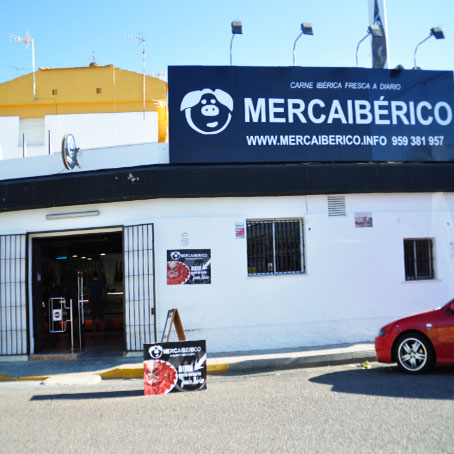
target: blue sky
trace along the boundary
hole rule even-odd
[[[0,20],[0,83],[30,72],[32,67],[31,49],[26,51],[24,44],[9,41],[9,34],[23,35],[28,29],[35,40],[36,67],[68,67],[89,65],[94,50],[96,61],[101,65],[111,64],[123,69],[142,72],[142,57],[140,43],[122,36],[122,32],[144,36],[146,40],[147,73],[167,72],[167,65],[228,65],[232,20],[242,20],[244,35],[235,37],[233,45],[233,65],[292,66],[292,50],[301,22],[312,22],[315,36],[302,36],[296,45],[296,65],[346,67],[355,66],[355,52],[358,41],[366,34],[368,23],[368,0],[230,0],[226,1],[206,0],[127,0],[62,2],[47,0],[27,0],[16,2],[4,0]],[[399,64],[409,69],[413,66],[413,55],[416,44],[428,36],[431,27],[441,26],[447,39],[437,41],[433,37],[419,48],[416,61],[422,69],[454,70],[454,0],[387,0],[388,38],[391,68]],[[359,66],[371,67],[370,42],[368,38],[361,45],[359,52]]]

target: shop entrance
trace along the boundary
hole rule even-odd
[[[32,238],[32,289],[34,353],[69,353],[73,344],[77,353],[81,344],[83,351],[111,352],[124,350],[124,284],[122,231],[112,232],[40,237]],[[70,300],[73,306],[73,338],[71,334],[70,312]]]

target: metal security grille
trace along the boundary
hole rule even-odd
[[[411,280],[434,279],[433,243],[431,239],[405,239],[404,242],[405,270],[405,276],[406,280]]]
[[[247,243],[248,265],[248,275],[255,275],[295,274],[304,272],[303,249],[303,232],[301,220],[282,220],[260,221],[247,221]]]
[[[124,280],[125,302],[125,323],[126,349],[134,351],[142,350],[144,343],[155,342],[157,338],[154,313],[155,309],[154,256],[154,233],[152,224],[124,227]]]
[[[0,237],[0,355],[8,355],[27,354],[26,290],[26,235],[6,235]]]

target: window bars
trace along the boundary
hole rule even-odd
[[[303,224],[301,220],[259,220],[255,221],[247,221],[247,239],[248,275],[265,275],[296,274],[304,272],[303,248]]]
[[[435,275],[434,270],[433,243],[432,239],[404,239],[404,246],[405,272],[405,280],[415,280],[434,279]]]

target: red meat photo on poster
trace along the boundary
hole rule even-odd
[[[144,395],[156,395],[169,393],[176,385],[178,375],[176,370],[173,365],[165,361],[155,360],[144,361]]]
[[[168,261],[167,264],[167,285],[179,285],[183,284],[187,282],[190,276],[190,270],[187,265],[181,262],[175,261]]]

